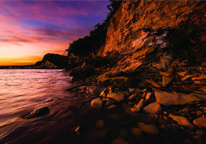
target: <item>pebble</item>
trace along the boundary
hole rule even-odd
[[[134,106],[134,107],[130,109],[132,112],[139,112],[143,106],[144,102],[144,99],[141,99],[138,104]]]
[[[107,98],[110,98],[116,100],[118,102],[120,102],[124,100],[124,94],[122,93],[108,93],[107,96]]]
[[[141,137],[142,133],[141,129],[133,127],[131,129],[132,134],[136,137]]]

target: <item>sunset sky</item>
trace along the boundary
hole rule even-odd
[[[37,61],[41,60],[44,54],[49,53],[56,53],[63,54],[64,52],[72,41],[90,34],[88,33],[95,28],[93,27],[98,23],[102,23],[106,18],[108,11],[106,6],[109,4],[109,1],[0,1],[0,66],[5,65],[22,65],[33,64]]]

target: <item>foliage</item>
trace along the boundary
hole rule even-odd
[[[85,57],[86,56],[91,56],[93,53],[94,55],[97,53],[101,46],[103,46],[105,42],[106,33],[107,29],[107,27],[111,18],[114,14],[120,5],[121,3],[121,1],[118,1],[110,0],[110,5],[107,6],[110,12],[109,12],[107,17],[102,24],[99,23],[93,27],[95,27],[95,29],[91,31],[89,36],[85,36],[84,38],[78,38],[80,39],[73,41],[71,44],[70,42],[69,48],[66,50],[68,53],[69,56],[72,53],[77,56]]]

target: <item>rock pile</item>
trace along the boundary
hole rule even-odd
[[[142,121],[137,124],[137,125],[130,128],[130,132],[135,137],[141,138],[142,133],[157,135],[165,131],[159,129],[166,129],[187,130],[193,137],[195,142],[198,138],[200,142],[205,142],[206,114],[206,79],[205,68],[204,66],[194,67],[190,66],[187,59],[183,60],[175,59],[172,45],[173,45],[167,37],[168,31],[162,29],[162,33],[156,32],[147,32],[138,39],[133,42],[131,51],[126,52],[120,55],[119,61],[115,67],[106,69],[95,79],[92,88],[90,85],[84,92],[96,94],[96,98],[91,101],[91,107],[99,109],[115,109],[120,106],[124,108],[126,114],[137,114],[141,113],[156,121],[155,125]],[[122,137],[112,140],[112,143],[129,143]],[[106,123],[102,120],[99,120],[96,125],[99,127],[105,127]],[[185,143],[192,143],[192,140],[186,138]],[[82,73],[78,69],[78,74]]]

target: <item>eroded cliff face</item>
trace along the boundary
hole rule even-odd
[[[120,54],[133,53],[140,48],[147,48],[150,46],[155,46],[151,44],[158,41],[156,37],[149,38],[149,41],[142,43],[144,40],[155,33],[157,37],[158,36],[164,33],[165,39],[167,39],[167,43],[162,43],[167,48],[171,48],[177,52],[176,56],[181,52],[183,56],[182,59],[187,59],[189,56],[198,61],[205,61],[203,58],[205,54],[205,50],[204,50],[206,39],[205,33],[206,11],[205,13],[206,3],[204,2],[178,1],[169,2],[165,1],[157,1],[153,2],[149,1],[142,1],[138,2],[130,1],[125,1],[121,3],[119,8],[110,21],[108,28],[106,37],[105,46],[100,49],[99,55],[106,56],[108,52],[115,51],[119,52]]]

